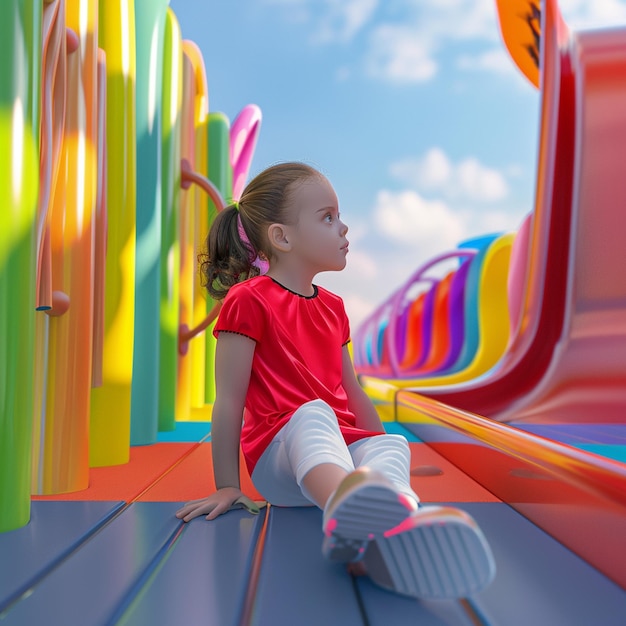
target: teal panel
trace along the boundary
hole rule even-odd
[[[577,448],[608,458],[624,463],[626,463],[626,445],[598,444],[589,444],[573,443],[572,445]]]
[[[175,430],[167,432],[159,432],[157,439],[158,443],[185,442],[205,442],[209,440],[211,426],[211,422],[186,422],[178,421],[175,425]]]
[[[160,334],[160,280],[162,215],[161,210],[161,123],[163,60],[163,42],[166,13],[170,0],[135,0],[136,40],[136,113],[137,171],[135,309],[135,325],[131,403],[131,445],[155,443],[158,427],[159,340]]]

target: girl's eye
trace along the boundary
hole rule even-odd
[[[333,217],[332,214],[328,213],[325,217],[325,220],[329,222],[332,222]]]

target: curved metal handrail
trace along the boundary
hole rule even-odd
[[[217,187],[206,177],[192,169],[191,165],[187,159],[183,158],[181,161],[181,188],[188,189],[192,184],[196,184],[207,193],[219,212],[226,207],[226,203]],[[191,329],[184,323],[179,325],[179,353],[182,357],[187,354],[189,341],[201,333],[216,319],[221,307],[221,302],[217,302],[212,308],[205,318],[198,325]]]

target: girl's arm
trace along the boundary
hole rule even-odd
[[[356,417],[356,426],[365,430],[376,432],[384,432],[380,418],[372,402],[363,389],[357,379],[350,354],[347,346],[343,346],[342,377],[342,383],[348,397],[348,401],[349,409],[353,412]]]
[[[186,503],[175,515],[187,521],[205,513],[208,519],[213,519],[229,510],[234,503],[243,495],[240,489],[239,460],[240,438],[245,400],[249,383],[255,347],[255,342],[247,337],[233,333],[221,332],[218,337],[215,356],[215,370],[216,396],[212,414],[211,438],[212,442],[214,475],[217,491],[206,498]]]

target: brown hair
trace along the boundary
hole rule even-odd
[[[252,263],[259,254],[270,260],[272,251],[267,238],[267,227],[274,223],[286,224],[291,222],[288,210],[288,201],[294,185],[316,176],[320,176],[319,172],[310,166],[299,162],[287,162],[271,166],[263,171],[250,181],[244,190],[238,203],[230,205],[220,212],[209,228],[205,252],[199,256],[200,266],[203,282],[211,296],[218,300],[223,299],[231,286],[248,278],[259,274],[259,269]],[[238,215],[249,244],[241,238],[238,227]]]

